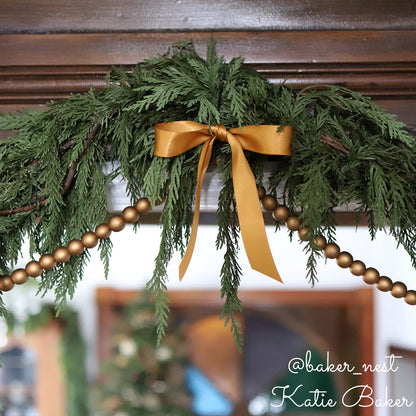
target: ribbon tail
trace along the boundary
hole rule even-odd
[[[215,139],[211,139],[206,141],[201,151],[200,159],[198,164],[196,196],[194,213],[192,225],[191,234],[189,240],[188,245],[179,267],[179,279],[182,280],[191,260],[196,240],[199,221],[200,203],[203,179],[209,164],[212,153],[213,144]]]
[[[254,176],[246,158],[243,150],[237,139],[230,134],[228,140],[232,150],[232,168],[234,189],[236,200],[239,223],[244,246],[252,269],[257,271],[281,282],[283,282],[276,268],[268,241],[265,228],[262,211],[259,202],[257,188]]]

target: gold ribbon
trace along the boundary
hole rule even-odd
[[[214,141],[218,140],[229,143],[232,153],[232,175],[240,229],[244,245],[250,264],[253,269],[282,282],[274,262],[268,242],[254,175],[244,154],[244,149],[258,153],[269,155],[291,155],[292,127],[286,126],[278,132],[279,126],[273,125],[245,126],[227,131],[224,125],[209,126],[191,121],[177,121],[157,124],[155,128],[155,140],[154,155],[162,157],[171,157],[176,156],[204,143],[199,160],[197,178],[196,202],[190,239],[179,269],[180,281],[183,278],[191,259],[196,240],[199,218],[202,183],[211,158]]]

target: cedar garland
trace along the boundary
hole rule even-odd
[[[145,195],[152,201],[165,201],[161,217],[162,233],[160,249],[148,287],[156,301],[159,341],[164,333],[169,300],[166,294],[166,266],[175,250],[183,252],[189,233],[200,147],[169,160],[153,156],[154,126],[161,122],[189,120],[211,125],[224,124],[226,128],[255,124],[290,125],[294,127],[292,157],[269,157],[246,152],[259,187],[264,185],[272,196],[291,210],[300,212],[301,227],[310,229],[306,250],[309,254],[307,276],[312,286],[317,281],[316,262],[320,254],[311,236],[322,235],[330,242],[336,241],[334,207],[351,202],[357,202],[357,222],[365,215],[372,238],[381,230],[386,230],[405,248],[416,268],[416,162],[415,139],[399,121],[362,95],[338,86],[309,87],[297,93],[282,85],[273,85],[245,65],[242,58],[234,58],[229,63],[218,57],[212,40],[205,60],[198,56],[191,43],[181,43],[166,54],[140,63],[129,74],[120,67],[109,73],[106,91],[93,91],[49,104],[46,111],[29,110],[16,114],[0,114],[0,130],[12,130],[16,134],[0,143],[0,274],[7,274],[17,261],[24,238],[28,235],[31,256],[48,253],[93,229],[107,218],[106,187],[117,175],[124,179],[132,202]],[[235,338],[241,342],[239,328],[233,313],[241,308],[237,291],[242,272],[237,263],[238,237],[234,196],[230,186],[231,170],[230,149],[225,143],[215,143],[215,169],[224,179],[218,202],[219,231],[216,247],[225,247],[224,265],[221,271],[222,295],[225,299],[223,315],[231,324]],[[87,250],[80,256],[71,257],[70,261],[44,274],[39,291],[54,290],[59,304],[72,295],[89,256]],[[107,272],[111,249],[111,240],[102,240],[99,247]],[[103,173],[102,166],[106,163],[112,166],[109,174]],[[265,163],[273,169],[265,173]]]

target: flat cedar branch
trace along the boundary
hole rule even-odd
[[[14,136],[0,142],[0,273],[7,274],[17,261],[24,238],[29,239],[31,256],[47,253],[92,229],[107,218],[106,186],[118,175],[126,181],[128,194],[132,202],[143,196],[156,200],[165,199],[161,220],[162,227],[160,250],[155,262],[154,273],[147,286],[156,302],[157,326],[159,340],[163,337],[169,309],[166,291],[166,266],[175,250],[183,252],[190,230],[200,146],[172,159],[153,156],[154,126],[158,123],[181,120],[190,120],[210,125],[224,124],[227,129],[245,125],[268,124],[293,127],[292,156],[267,156],[246,152],[258,184],[291,209],[299,211],[302,225],[309,227],[311,236],[321,234],[330,242],[335,240],[334,208],[349,202],[357,203],[357,222],[365,215],[371,237],[384,228],[405,248],[416,267],[416,162],[415,139],[396,118],[360,94],[338,86],[310,87],[296,93],[284,85],[274,85],[245,65],[241,56],[228,62],[216,55],[215,44],[212,40],[205,60],[199,56],[191,43],[176,44],[167,54],[140,63],[129,73],[118,67],[108,75],[107,89],[73,96],[58,102],[50,102],[44,111],[29,109],[19,114],[0,114],[0,130],[13,130]],[[223,186],[219,194],[217,247],[226,249],[221,273],[222,295],[225,299],[223,315],[230,324],[237,343],[242,344],[241,331],[234,314],[242,308],[237,292],[242,272],[237,261],[239,230],[232,184],[230,150],[227,144],[219,142],[215,144],[216,169],[222,177]],[[73,294],[89,256],[87,252],[42,275],[39,292],[54,289],[58,304]],[[306,247],[309,254],[307,276],[313,285],[316,280],[316,259],[320,254],[311,238]],[[111,240],[102,240],[99,247],[107,272],[111,249]],[[117,161],[110,173],[103,173],[102,164]]]

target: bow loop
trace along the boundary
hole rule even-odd
[[[291,155],[292,128],[267,125],[249,126],[227,130],[223,124],[210,126],[190,121],[179,121],[177,122],[163,123],[155,125],[155,140],[154,155],[162,157],[170,157],[178,155],[203,143],[198,168],[195,208],[191,234],[186,251],[180,266],[180,278],[181,280],[190,262],[195,243],[199,218],[200,202],[203,179],[209,164],[212,153],[213,144],[216,139],[226,142],[230,145],[232,153],[232,175],[240,229],[244,245],[250,264],[253,269],[280,281],[281,279],[275,265],[268,242],[254,175],[244,155],[244,150],[270,155]]]

